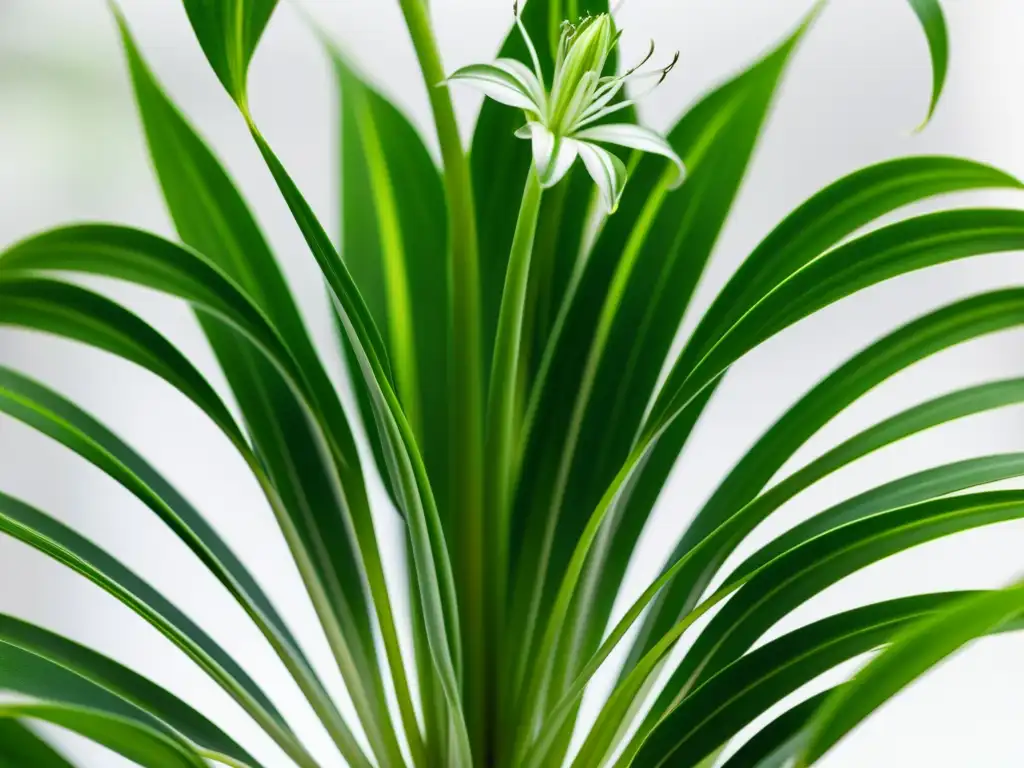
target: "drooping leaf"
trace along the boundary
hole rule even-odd
[[[445,404],[448,370],[447,286],[447,219],[440,175],[418,133],[405,116],[384,97],[364,82],[336,51],[331,51],[340,92],[342,235],[341,253],[378,327],[385,329],[400,400],[422,448],[440,510],[446,510],[444,489],[448,478]],[[363,412],[383,476],[388,476],[365,393]]]
[[[46,630],[10,616],[0,614],[0,642],[46,660],[66,671],[93,683],[138,708],[190,742],[198,751],[228,758],[254,767],[259,766],[255,759],[213,723],[167,691],[125,667],[85,647]],[[5,507],[9,506],[6,498],[0,497]],[[32,695],[42,695],[42,690]],[[4,681],[0,678],[0,688]]]
[[[771,706],[823,673],[848,660],[883,645],[908,628],[977,597],[979,593],[951,593],[921,595],[881,602],[833,615],[788,633],[745,656],[721,671],[669,713],[648,738],[631,764],[637,768],[666,764],[691,766],[722,745]]]
[[[790,763],[805,739],[805,727],[827,696],[837,689],[833,688],[811,697],[788,710],[760,730],[731,757],[723,764],[721,768],[783,768]]]
[[[175,226],[182,240],[218,265],[258,305],[283,340],[307,382],[320,412],[320,429],[330,436],[340,456],[332,456],[319,448],[317,430],[305,425],[300,401],[270,360],[248,353],[236,330],[199,309],[196,314],[235,394],[256,449],[300,536],[296,560],[313,564],[318,582],[302,570],[310,592],[324,591],[328,599],[313,600],[325,623],[339,628],[327,633],[347,680],[372,745],[381,754],[394,759],[398,745],[390,731],[383,684],[378,669],[368,606],[360,569],[362,564],[381,619],[381,626],[400,692],[404,692],[404,670],[399,660],[397,639],[355,442],[336,393],[316,353],[285,280],[255,220],[219,162],[164,93],[143,60],[123,19],[119,20],[135,91],[153,162]],[[317,544],[322,541],[332,541],[330,548]]]
[[[154,715],[116,694],[93,680],[76,673],[45,657],[6,642],[0,642],[0,690],[18,695],[17,700],[0,702],[0,718],[35,719],[59,725],[107,747],[146,768],[206,768],[207,764],[192,745]],[[158,698],[170,695],[138,676],[134,681],[144,689],[147,685],[159,691]],[[130,670],[120,668],[125,676],[135,675]],[[145,704],[160,710],[155,700]]]
[[[19,768],[23,766],[32,766],[36,768],[74,768],[68,761],[44,740],[18,720],[6,719],[0,721],[0,768]]]
[[[794,764],[802,768],[815,762],[876,708],[925,672],[970,641],[1003,628],[1017,628],[1011,623],[1024,609],[1024,586],[1017,584],[1006,589],[979,594],[909,628],[894,640],[892,646],[876,658],[849,683],[827,700],[809,726],[809,737],[807,745]]]
[[[932,353],[969,339],[1024,323],[1024,290],[1006,290],[993,292],[952,304],[905,326],[868,349],[854,360],[863,364],[868,381],[882,371],[895,372]],[[692,549],[670,565],[637,599],[583,667],[558,703],[551,708],[538,743],[551,736],[583,691],[586,684],[649,604],[675,576],[705,554],[733,544],[737,536],[748,531],[751,520],[757,519],[757,506],[748,504],[709,533]],[[740,585],[734,584],[722,590],[676,621],[656,637],[651,649],[620,683],[633,682],[620,697],[620,701],[632,701],[635,692],[687,626]],[[618,475],[593,516],[572,560],[572,568],[565,581],[558,599],[565,605],[572,596],[572,578],[579,578],[590,542],[596,538],[603,515],[629,480],[631,468],[639,466],[643,459],[643,449],[637,449],[627,466]]]
[[[462,656],[454,579],[441,522],[423,461],[411,429],[398,401],[386,364],[388,358],[380,356],[383,346],[367,307],[344,264],[340,259],[322,226],[286,171],[252,123],[253,134],[284,198],[326,277],[334,304],[371,397],[376,425],[385,448],[391,482],[405,516],[413,546],[414,564],[419,574],[424,615],[431,651],[441,679],[463,760],[468,759],[470,748],[460,701],[458,665]]]
[[[943,92],[948,70],[949,49],[948,32],[943,12],[939,0],[908,0],[913,10],[921,23],[926,36],[932,63],[933,79],[932,93],[927,115],[924,121],[925,125],[933,116]]]

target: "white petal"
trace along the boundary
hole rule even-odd
[[[499,58],[493,64],[519,80],[533,100],[537,105],[543,107],[546,98],[543,84],[538,79],[537,75],[527,66],[518,60],[506,58]]]
[[[558,138],[542,123],[532,122],[517,131],[516,135],[523,139],[529,137],[532,141],[535,168],[542,186],[548,188],[558,183],[566,174],[576,159],[579,149],[579,143],[572,139]]]
[[[679,170],[674,186],[680,185],[685,177],[685,167],[681,159],[668,142],[658,133],[649,129],[632,124],[609,124],[595,126],[578,131],[574,135],[577,139],[607,143],[655,154],[668,158]]]
[[[448,78],[447,82],[463,82],[480,90],[487,96],[503,104],[533,112],[540,112],[541,108],[533,98],[528,87],[514,75],[502,68],[494,65],[478,64],[459,69]]]
[[[621,160],[603,148],[580,141],[577,145],[577,150],[585,165],[590,175],[598,186],[606,212],[610,214],[616,212],[627,178],[627,170]]]

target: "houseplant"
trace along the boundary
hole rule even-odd
[[[642,89],[666,76],[670,63],[615,69],[615,27],[601,4],[532,1],[519,10],[501,62],[449,72],[441,66],[423,0],[400,0],[431,99],[444,164],[440,173],[409,122],[336,54],[342,104],[344,232],[338,252],[256,126],[246,95],[246,69],[276,5],[272,0],[182,3],[209,63],[240,110],[325,276],[374,457],[408,533],[416,663],[403,657],[353,432],[356,415],[344,412],[258,227],[216,159],[164,95],[122,22],[128,61],[154,165],[183,246],[123,226],[91,225],[61,229],[12,245],[0,257],[0,316],[4,323],[64,336],[120,355],[170,382],[209,416],[246,460],[278,518],[354,703],[358,724],[341,716],[284,623],[244,567],[184,498],[121,440],[60,394],[11,370],[0,371],[0,410],[50,435],[118,480],[166,523],[239,601],[294,677],[346,760],[352,765],[700,765],[769,706],[834,665],[879,646],[893,645],[851,683],[793,708],[727,760],[730,765],[810,764],[888,695],[971,637],[1014,627],[1022,590],[926,595],[871,605],[819,621],[747,653],[773,623],[841,577],[902,549],[960,530],[1021,516],[1024,498],[1018,491],[949,495],[1020,474],[1024,457],[1007,453],[944,466],[880,486],[811,518],[750,557],[709,594],[707,587],[739,540],[788,499],[848,463],[899,439],[956,418],[1021,401],[1024,383],[1002,380],[933,399],[864,431],[769,488],[780,466],[825,423],[879,383],[927,355],[1024,320],[1024,294],[1013,289],[974,297],[932,313],[874,343],[811,390],[749,451],[699,513],[657,581],[614,623],[611,604],[657,494],[718,382],[734,362],[782,329],[855,291],[907,271],[977,254],[1022,248],[1024,215],[1012,210],[949,210],[857,232],[908,203],[949,192],[1020,186],[1007,174],[966,160],[929,157],[888,161],[843,178],[796,209],[755,250],[713,304],[659,384],[670,344],[732,203],[787,60],[813,19],[771,53],[688,109],[666,139],[638,127],[616,71]],[[258,765],[242,747],[190,707],[118,664],[39,627],[0,616],[0,686],[22,696],[3,706],[2,747],[16,764],[67,764],[21,723],[35,719],[62,724],[147,766]],[[90,578],[153,624],[226,690],[298,766],[317,764],[266,695],[202,629],[116,560],[42,512],[2,495],[2,529]],[[104,297],[53,276],[55,271],[101,274],[163,291],[192,303],[245,417],[242,426],[187,359],[141,320]],[[639,626],[615,689],[576,753],[567,753],[582,691],[633,624]],[[448,90],[468,82],[506,104],[486,104],[468,160],[461,148]],[[944,22],[936,2],[913,1],[932,51],[937,103],[948,59]],[[670,650],[698,618],[720,606],[663,690],[651,688]],[[608,142],[637,152],[607,153]]]

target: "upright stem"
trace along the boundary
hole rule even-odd
[[[521,359],[521,345],[530,269],[542,197],[542,188],[535,171],[531,166],[526,183],[508,264],[497,325],[486,415],[485,449],[486,465],[485,501],[489,522],[486,539],[489,565],[487,585],[485,650],[484,709],[481,713],[489,753],[484,755],[486,766],[504,765],[501,753],[508,712],[498,710],[505,706],[506,674],[501,668],[509,655],[502,646],[506,627],[505,609],[508,589],[510,515],[514,482],[513,472],[515,449],[515,438],[518,434],[517,405],[520,380],[517,372]]]
[[[450,254],[449,279],[451,294],[450,310],[451,358],[449,409],[452,469],[450,503],[457,551],[457,579],[460,595],[463,636],[467,653],[464,688],[468,698],[465,704],[476,752],[480,755],[481,731],[473,727],[482,708],[484,661],[481,639],[485,637],[483,570],[484,545],[483,506],[482,416],[483,386],[480,328],[479,261],[473,193],[468,161],[462,145],[448,88],[439,87],[446,77],[424,0],[399,0],[417,55],[430,100],[444,164],[444,177],[449,213]]]

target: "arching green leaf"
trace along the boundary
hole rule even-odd
[[[379,612],[387,649],[400,687],[404,691],[404,676],[358,454],[345,413],[311,342],[290,291],[255,220],[220,163],[164,93],[145,64],[122,19],[121,31],[153,162],[174,223],[182,240],[211,260],[256,303],[280,335],[303,375],[319,412],[320,428],[330,436],[338,457],[320,450],[318,431],[304,426],[301,401],[269,360],[245,352],[246,343],[232,327],[198,309],[197,316],[235,394],[255,446],[285,507],[296,520],[303,549],[295,559],[314,563],[320,584],[307,582],[312,593],[325,588],[328,600],[313,600],[319,611],[331,611],[323,622],[340,628],[328,634],[350,688],[371,743],[393,758],[398,749],[390,725],[360,566],[365,555],[367,579]],[[338,648],[338,634],[344,635],[345,648]],[[343,661],[351,654],[354,664]],[[330,548],[318,544],[330,540]]]
[[[1024,609],[1024,585],[1017,584],[1002,590],[979,594],[911,627],[895,639],[891,647],[876,658],[847,685],[826,701],[810,725],[808,743],[794,764],[802,768],[815,762],[877,707],[918,677],[970,641],[1008,626]]]
[[[17,700],[0,702],[0,718],[36,719],[59,725],[107,747],[146,768],[207,768],[205,761],[192,745],[154,715],[107,689],[103,685],[66,668],[45,657],[2,640],[0,644],[0,690],[18,695]],[[160,710],[157,700],[168,694],[124,667],[118,670],[148,694],[156,695],[145,704]],[[82,648],[88,654],[94,653]]]
[[[18,768],[22,766],[32,766],[36,768],[74,768],[69,762],[40,737],[22,723],[12,719],[0,720],[0,767],[5,768]]]
[[[163,689],[123,666],[87,648],[46,630],[10,616],[0,615],[0,642],[47,660],[65,671],[89,681],[138,708],[190,742],[196,750],[256,767],[259,763],[232,739],[206,718]],[[41,687],[37,692],[21,691],[38,697],[47,696]],[[22,673],[9,673],[6,680],[17,679]],[[0,497],[5,509],[9,506],[7,497]],[[5,678],[0,678],[0,687],[4,686]]]

